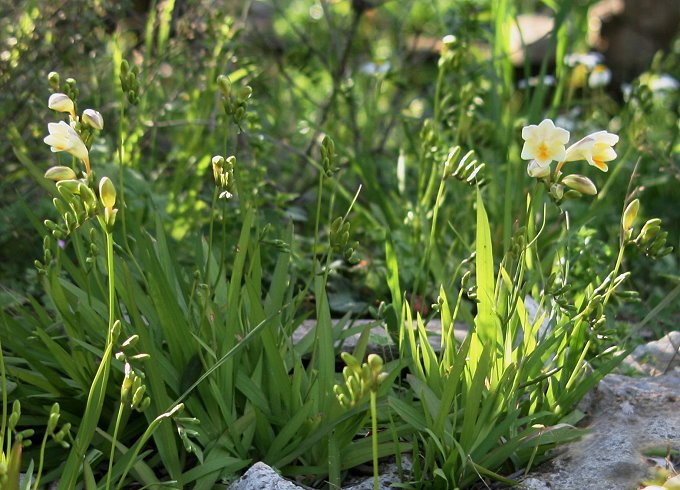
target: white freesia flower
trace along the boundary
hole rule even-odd
[[[67,95],[63,93],[53,93],[48,100],[48,107],[53,110],[60,112],[68,112],[75,118],[74,104],[71,98]]]
[[[565,146],[569,139],[569,131],[555,126],[552,120],[546,118],[538,125],[531,125],[527,126],[522,129],[522,137],[525,141],[521,154],[521,159],[534,160],[539,167],[546,167],[554,160],[559,161],[563,161],[566,155]]]
[[[49,135],[44,138],[44,142],[51,146],[52,152],[65,151],[70,153],[84,162],[86,167],[86,173],[90,173],[89,157],[88,150],[78,134],[69,124],[64,121],[56,123],[48,123],[48,127]]]
[[[607,162],[615,159],[617,155],[613,148],[620,138],[616,135],[603,130],[591,134],[570,146],[566,151],[566,156],[562,159],[566,162],[581,160],[586,160],[591,165],[605,172],[608,170]]]

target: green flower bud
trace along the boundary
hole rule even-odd
[[[565,192],[563,197],[565,198],[563,199],[576,199],[582,197],[581,193],[575,190],[570,190],[566,192]]]
[[[121,345],[122,348],[129,348],[135,345],[139,339],[139,335],[135,334],[134,334],[123,342]]]
[[[247,86],[240,87],[238,90],[238,98],[242,100],[246,100],[250,98],[252,94],[253,90],[251,86],[245,85]]]
[[[379,374],[383,367],[383,361],[381,357],[379,355],[375,354],[370,354],[367,359],[369,365],[374,374]]]
[[[148,396],[142,400],[142,402],[135,409],[139,412],[143,412],[150,406],[151,400]]]
[[[68,201],[73,201],[73,196],[80,193],[79,186],[82,182],[78,180],[62,180],[56,183],[58,192]]]
[[[558,201],[562,199],[564,195],[564,187],[561,185],[557,183],[553,183],[550,188],[550,194],[554,199],[558,200]]]
[[[57,90],[59,89],[60,81],[60,77],[58,73],[54,71],[52,71],[47,75],[48,82],[50,86],[53,90]]]
[[[639,211],[640,205],[639,199],[635,199],[628,204],[623,214],[622,219],[622,226],[623,230],[628,230],[633,227]]]
[[[661,219],[657,218],[647,220],[636,240],[641,244],[644,244],[656,237],[660,230]]]
[[[100,199],[105,208],[111,208],[111,209],[115,206],[116,198],[116,191],[114,186],[111,180],[107,177],[103,177],[100,181],[99,186],[99,191]]]
[[[219,75],[217,81],[218,87],[222,94],[225,98],[229,98],[231,94],[231,82],[228,76],[224,75]]]
[[[132,398],[132,403],[130,403],[134,406],[138,406],[141,403],[146,391],[146,386],[144,385],[140,385],[134,392]]]

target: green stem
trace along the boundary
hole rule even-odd
[[[108,328],[106,345],[98,368],[89,391],[84,414],[69,456],[63,469],[62,478],[59,483],[58,490],[70,490],[75,487],[85,453],[95,433],[102,409],[110,370],[114,339],[113,334],[115,294],[115,280],[113,254],[113,237],[111,232],[107,230],[107,226],[104,219],[100,217],[100,223],[106,234],[107,254],[107,271],[109,286],[108,304],[109,310]]]
[[[110,489],[113,466],[117,437],[123,413],[124,407],[124,400],[121,399],[117,415],[112,438],[108,469],[107,473],[106,486],[105,488],[108,490]]]
[[[7,421],[8,402],[7,395],[7,382],[5,366],[1,339],[0,342],[0,373],[2,392],[2,418],[0,422],[0,452],[4,443],[5,434],[7,429],[6,425]],[[5,454],[9,455],[9,451]]]
[[[44,455],[47,441],[48,437],[48,431],[46,431],[43,438],[41,446],[40,451],[39,461],[34,483],[33,490],[37,490],[39,488],[39,484],[43,468],[44,460]]]
[[[377,395],[375,391],[371,390],[370,393],[370,405],[372,425],[372,451],[373,461],[374,485],[374,490],[378,490],[379,486],[378,459],[378,441],[377,408]]]
[[[132,456],[129,460],[122,474],[116,487],[116,490],[121,489],[127,475],[130,470],[135,463],[140,450],[152,435],[163,420],[171,417],[183,409],[183,404],[178,404],[169,411],[158,416],[152,421],[134,447]]]
[[[604,297],[603,302],[603,306],[607,304],[610,296],[614,289],[614,281],[618,274],[622,261],[626,245],[624,241],[620,245],[620,247],[615,267],[612,273],[611,280]]]

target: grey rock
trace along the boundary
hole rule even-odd
[[[657,376],[675,368],[680,366],[680,331],[672,331],[660,339],[637,347],[623,362],[624,365],[644,374],[652,376]]]
[[[654,461],[644,456],[644,450],[651,448],[680,448],[680,370],[675,370],[662,376],[641,378],[636,378],[615,374],[607,375],[593,392],[591,421],[588,428],[590,432],[580,440],[565,446],[557,457],[538,468],[522,483],[531,489],[573,490],[618,489],[638,488],[639,483],[648,477]]]
[[[292,482],[283,478],[279,474],[266,464],[261,462],[257,462],[240,478],[229,486],[227,490],[304,490],[304,487],[299,486]]]
[[[364,319],[358,319],[343,325],[339,324],[340,320],[333,320],[333,327],[341,331],[341,339],[336,342],[336,347],[346,351],[353,350],[359,339],[362,331],[366,328],[370,328],[368,349],[366,353],[376,353],[390,357],[390,353],[396,353],[397,346],[392,341],[384,324],[376,320]],[[425,326],[430,343],[436,352],[441,351],[441,334],[442,328],[440,319],[432,319]],[[315,335],[313,331],[316,326],[316,320],[305,320],[292,335],[294,345],[303,341],[306,337]],[[454,336],[459,342],[463,341],[469,328],[463,323],[456,323],[454,327]],[[415,321],[412,328],[417,328]]]
[[[379,490],[390,490],[392,483],[401,483],[402,481],[399,475],[399,469],[396,462],[393,462],[380,465],[379,470]],[[369,477],[358,481],[350,481],[343,485],[343,490],[373,490],[373,477]],[[401,462],[402,470],[407,476],[412,467],[412,461],[410,455],[402,455]]]

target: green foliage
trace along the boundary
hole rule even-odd
[[[535,466],[555,446],[579,436],[577,402],[618,363],[635,339],[633,331],[615,317],[622,310],[642,328],[656,318],[673,319],[677,286],[677,208],[672,184],[678,166],[678,91],[654,87],[667,74],[678,78],[680,44],[658,57],[620,102],[601,87],[590,87],[565,55],[584,47],[589,17],[582,2],[311,2],[150,2],[71,2],[57,6],[24,0],[0,20],[0,87],[0,117],[3,121],[0,244],[3,425],[0,477],[7,488],[18,488],[18,472],[34,474],[36,487],[58,481],[60,489],[180,486],[205,490],[232,480],[257,459],[306,484],[338,486],[353,467],[388,456],[413,453],[414,467],[401,483],[419,488],[461,488]],[[620,136],[608,176],[574,160],[529,179],[520,140],[522,129],[550,117],[581,137],[603,129]],[[512,65],[510,35],[516,15],[535,8],[552,14],[556,22],[540,67]],[[384,324],[398,347],[397,358],[365,356],[371,326]],[[47,137],[57,163],[47,161],[45,122],[60,120]],[[309,317],[317,326],[295,343],[294,332]],[[441,338],[432,338],[425,329],[432,318],[441,320]],[[343,339],[360,334],[353,353],[340,353]],[[457,320],[470,328],[464,341],[453,337]],[[374,315],[374,324],[351,326],[355,315]],[[637,217],[620,218],[631,201]]]

